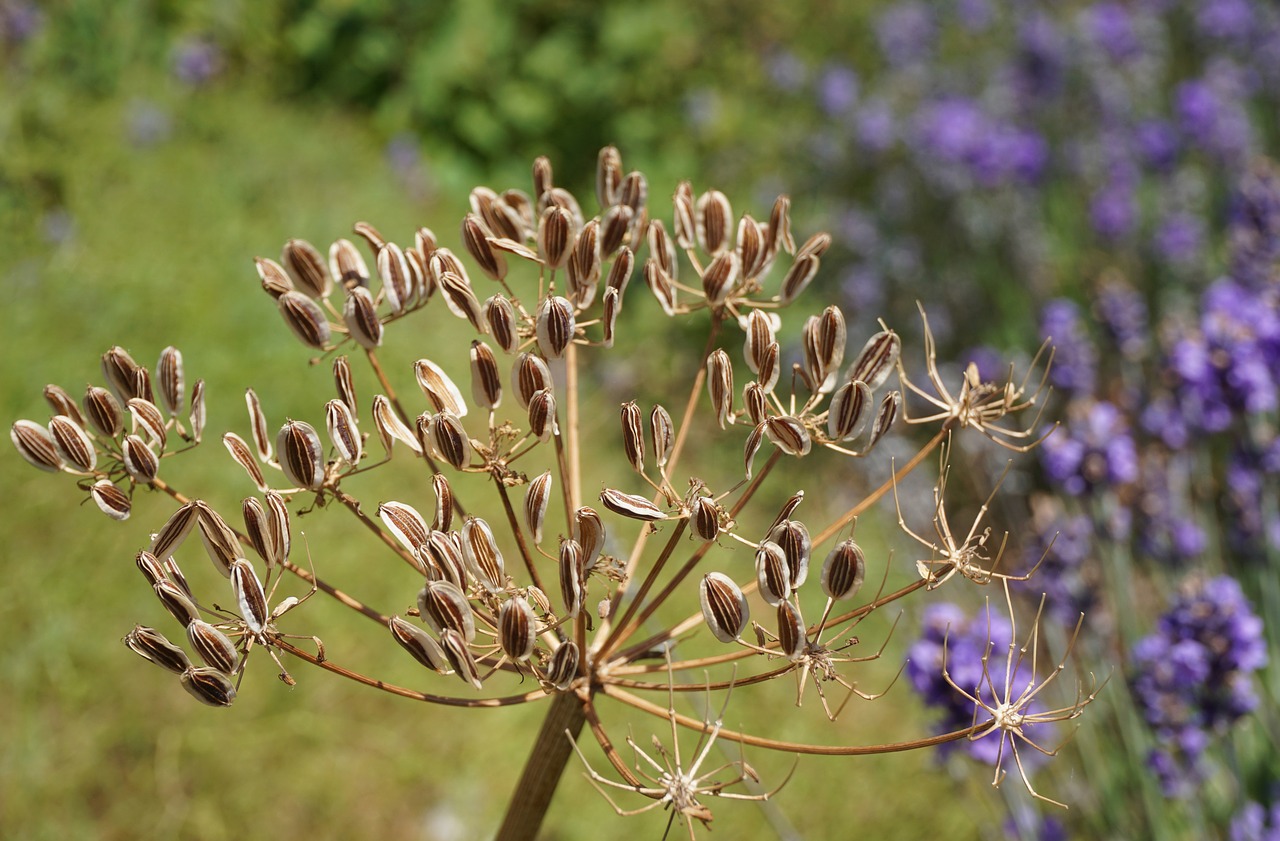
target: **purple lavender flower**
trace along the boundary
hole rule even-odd
[[[1196,5],[1195,18],[1196,24],[1200,31],[1209,37],[1241,41],[1247,38],[1255,23],[1255,10],[1249,0],[1202,0]]]
[[[1051,515],[1037,511],[1033,523],[1034,533],[1023,559],[1023,570],[1039,565],[1033,577],[1025,582],[1014,582],[1018,590],[1034,595],[1043,594],[1049,614],[1064,626],[1072,627],[1082,613],[1088,613],[1097,602],[1097,587],[1085,568],[1094,553],[1092,520],[1086,515],[1068,516],[1057,510]]]
[[[1182,565],[1197,558],[1205,551],[1208,541],[1206,533],[1189,513],[1189,503],[1185,498],[1185,491],[1179,492],[1187,483],[1188,479],[1177,463],[1161,459],[1152,450],[1143,458],[1140,496],[1136,505],[1138,544],[1145,554],[1159,561],[1173,565]]]
[[[1171,123],[1163,119],[1146,119],[1137,124],[1133,131],[1134,144],[1145,166],[1159,172],[1165,172],[1171,169],[1177,158],[1179,150],[1179,142],[1176,130]]]
[[[1089,214],[1094,229],[1103,239],[1114,242],[1124,239],[1133,233],[1137,225],[1139,208],[1132,184],[1125,178],[1110,181],[1094,193],[1090,203]]]
[[[19,45],[31,39],[44,26],[44,16],[38,5],[30,0],[4,0],[0,5],[0,43],[11,45]]]
[[[803,62],[792,52],[784,48],[780,48],[770,52],[765,59],[766,73],[776,88],[787,93],[796,93],[803,87],[807,79],[807,71]]]
[[[1170,395],[1165,392],[1149,397],[1141,413],[1141,425],[1143,429],[1159,438],[1170,450],[1181,450],[1190,442],[1191,430],[1188,419],[1181,405]]]
[[[1194,577],[1185,581],[1179,595],[1158,621],[1156,631],[1134,646],[1131,686],[1140,710],[1160,743],[1149,762],[1169,796],[1188,796],[1199,771],[1199,760],[1212,735],[1225,730],[1256,707],[1257,701],[1252,685],[1252,673],[1268,663],[1261,621],[1253,612],[1236,579],[1226,576],[1210,579]]]
[[[179,81],[194,87],[201,86],[208,83],[222,71],[223,59],[221,50],[214,42],[201,38],[190,38],[180,42],[175,46],[172,56],[172,72]]]
[[[1080,308],[1075,302],[1065,299],[1053,299],[1045,304],[1041,312],[1040,335],[1042,340],[1051,340],[1055,348],[1054,364],[1050,372],[1051,384],[1072,394],[1089,394],[1094,389],[1097,371],[1097,353],[1085,327]]]
[[[1018,34],[1018,53],[1014,63],[1015,86],[1022,97],[1028,104],[1038,104],[1054,98],[1063,87],[1069,64],[1069,45],[1068,40],[1051,17],[1039,10],[1028,15],[1020,24]]]
[[[990,0],[957,0],[955,9],[957,18],[966,29],[972,32],[981,32],[987,30],[991,25],[995,16],[995,11]]]
[[[1082,16],[1082,30],[1106,52],[1112,61],[1123,62],[1136,56],[1141,51],[1141,44],[1134,30],[1133,21],[1124,6],[1116,2],[1101,2],[1085,10]]]
[[[1179,265],[1191,265],[1197,262],[1202,255],[1205,243],[1205,233],[1203,220],[1195,214],[1183,212],[1172,212],[1164,218],[1153,237],[1153,247],[1167,263]]]
[[[880,17],[875,26],[878,43],[882,53],[891,66],[901,66],[927,58],[932,49],[936,36],[936,25],[928,6],[919,2],[906,2],[892,5]]]
[[[1269,810],[1261,804],[1253,801],[1247,802],[1232,820],[1228,834],[1229,841],[1280,841],[1280,799],[1272,802]]]
[[[832,63],[824,68],[817,82],[819,102],[824,112],[829,116],[841,116],[849,113],[857,103],[859,87],[858,75],[848,66]]]
[[[1231,274],[1235,279],[1252,288],[1259,288],[1276,276],[1280,261],[1280,175],[1272,165],[1254,165],[1243,177],[1233,200],[1229,226],[1229,238],[1231,246]]]
[[[1076,409],[1069,423],[1048,437],[1041,446],[1042,462],[1051,481],[1061,486],[1067,493],[1076,496],[1134,482],[1138,477],[1137,451],[1124,417],[1114,405],[1108,402],[1098,401]]]
[[[1105,332],[1123,356],[1129,359],[1138,359],[1143,356],[1150,340],[1147,305],[1141,294],[1121,277],[1113,275],[1105,278],[1100,284],[1095,295],[1094,310]]]
[[[1241,104],[1224,89],[1231,86],[1225,82],[1214,84],[1214,80],[1206,78],[1182,83],[1175,90],[1175,110],[1180,128],[1185,136],[1203,150],[1225,161],[1240,160],[1253,145],[1252,127],[1247,113]]]
[[[1280,548],[1280,542],[1275,541],[1280,534],[1280,513],[1268,508],[1266,488],[1268,484],[1274,484],[1275,473],[1266,469],[1265,457],[1237,449],[1229,460],[1224,480],[1226,525],[1228,541],[1234,551],[1246,558],[1265,559],[1268,543],[1273,548]]]
[[[862,102],[854,116],[854,134],[861,147],[872,152],[883,152],[893,145],[897,138],[897,120],[891,107],[887,101],[879,97],[872,97]]]

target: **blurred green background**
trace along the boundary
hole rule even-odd
[[[364,219],[402,242],[424,223],[454,245],[469,186],[527,187],[529,163],[537,153],[551,156],[560,181],[586,197],[598,146],[616,143],[627,166],[645,170],[659,213],[678,177],[718,186],[761,215],[769,206],[752,191],[760,179],[787,190],[787,173],[805,151],[757,157],[751,139],[774,119],[760,90],[759,49],[791,32],[817,51],[854,35],[815,23],[824,3],[802,12],[777,3],[469,2],[416,4],[387,2],[63,2],[32,6],[6,1],[0,103],[0,277],[9,303],[0,316],[9,349],[0,373],[0,406],[6,419],[46,417],[40,389],[54,381],[76,395],[99,379],[98,355],[118,343],[148,366],[169,343],[184,351],[189,378],[204,377],[210,399],[209,435],[171,479],[230,510],[247,489],[216,439],[227,428],[246,434],[240,393],[257,387],[271,419],[316,416],[331,387],[327,364],[312,367],[260,291],[251,261],[294,235],[327,244]],[[298,665],[294,690],[279,685],[265,656],[253,658],[241,697],[230,711],[204,708],[118,642],[134,623],[169,626],[133,566],[133,555],[173,507],[160,496],[140,494],[128,524],[110,523],[63,478],[36,473],[5,447],[0,493],[11,502],[0,520],[3,554],[0,749],[0,828],[10,838],[482,837],[495,827],[542,715],[540,706],[494,711],[446,710],[384,696]],[[977,822],[998,823],[981,768],[953,786],[928,753],[845,760],[806,759],[773,810],[811,839],[864,833],[879,838],[974,837]],[[731,707],[732,724],[764,723],[775,736],[863,743],[927,734],[930,723],[904,685],[881,704],[855,704],[835,727],[825,725],[815,698],[795,712],[790,680],[775,686],[771,702]],[[321,572],[387,611],[404,611],[416,585],[336,517],[317,516],[302,523]],[[321,628],[334,657],[391,680],[430,689],[430,681],[377,629],[329,605],[311,605],[290,629]],[[656,837],[666,820],[660,812],[623,823],[576,772],[566,776],[545,828],[547,839],[632,834]],[[720,804],[714,827],[725,837],[769,837],[756,804]],[[400,335],[401,359],[431,354],[439,335]],[[785,775],[789,761],[754,753],[747,757],[768,783]],[[197,553],[187,553],[188,576],[212,582]],[[607,718],[620,734],[629,717],[610,706]],[[896,668],[871,673],[883,684]],[[797,195],[797,217],[811,213]],[[713,99],[714,114],[694,113]]]

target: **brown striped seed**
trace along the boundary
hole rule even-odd
[[[429,265],[430,260],[437,248],[437,238],[431,229],[424,227],[419,227],[415,233],[415,248],[424,263]],[[435,290],[426,290],[426,298],[433,294]],[[375,253],[378,247],[374,247]]]
[[[622,178],[622,164],[620,154],[617,148],[613,146],[606,146],[599,151],[596,174],[596,195],[600,208],[608,208],[617,202],[619,188]]]
[[[830,246],[832,242],[830,234],[823,232],[819,232],[810,237],[798,250],[796,254],[797,258],[804,256],[810,256],[821,257]]]
[[[57,453],[61,460],[77,471],[84,473],[93,472],[97,462],[97,454],[92,440],[86,431],[67,415],[55,415],[48,424],[48,432]]]
[[[469,683],[477,690],[482,689],[482,682],[479,675],[477,664],[464,639],[459,633],[451,629],[446,629],[441,635],[441,647],[446,658],[456,674],[465,682]]]
[[[806,582],[812,546],[810,536],[806,526],[798,520],[785,519],[770,530],[767,540],[777,544],[783,551],[789,569],[792,588],[797,590]]]
[[[50,472],[56,472],[62,469],[63,463],[52,435],[46,428],[31,420],[23,419],[15,422],[11,427],[11,440],[19,453],[28,463],[39,469]]]
[[[648,236],[648,242],[650,254],[664,274],[674,282],[678,279],[678,262],[675,249],[675,245],[667,233],[664,223],[659,219],[654,219],[649,223]]]
[[[300,292],[289,291],[282,294],[277,300],[277,306],[287,326],[303,344],[314,349],[323,350],[327,348],[331,335],[331,329],[323,311],[314,300]]]
[[[862,381],[852,381],[846,383],[833,394],[828,412],[827,429],[829,438],[835,441],[843,441],[855,438],[861,434],[871,414],[869,410],[871,405],[872,395],[870,388]]]
[[[535,331],[539,348],[548,359],[558,359],[562,357],[566,349],[575,336],[575,319],[572,305],[565,298],[557,296],[549,296],[540,303],[535,322]]]
[[[755,566],[759,591],[763,599],[771,606],[775,606],[791,597],[792,589],[790,569],[783,549],[772,541],[765,541],[760,544],[755,556]]]
[[[543,526],[551,494],[552,484],[552,472],[548,470],[531,480],[525,494],[524,507],[525,523],[535,545],[541,544],[543,537]]]
[[[422,665],[441,674],[446,674],[452,670],[439,644],[425,631],[398,616],[392,616],[388,622],[389,629],[396,641]]]
[[[602,342],[605,348],[612,348],[614,343],[617,317],[621,308],[621,297],[618,290],[610,287],[605,289],[602,298],[602,312],[601,316],[602,328]]]
[[[335,279],[349,292],[356,288],[367,288],[370,278],[369,270],[363,257],[352,241],[341,238],[331,244],[329,251],[329,260],[328,264],[331,276]],[[373,252],[378,253],[376,247]]]
[[[627,494],[617,490],[605,488],[600,495],[600,499],[604,506],[615,513],[628,518],[644,521],[655,521],[665,519],[666,514],[652,502],[642,496]]]
[[[582,550],[584,568],[589,570],[594,567],[604,546],[606,533],[603,521],[599,515],[593,508],[583,506],[575,511],[571,530],[573,539],[578,543]]]
[[[180,623],[185,626],[199,617],[199,611],[191,598],[178,586],[166,578],[153,585],[153,589],[161,603],[170,614]]]
[[[813,255],[798,255],[784,277],[780,292],[780,300],[784,305],[792,303],[812,281],[820,266],[820,259]]]
[[[542,261],[536,249],[530,247],[521,241],[504,237],[490,237],[487,242],[493,250],[514,255],[519,258],[542,266]]]
[[[700,602],[704,619],[715,637],[721,642],[728,643],[740,639],[749,619],[749,608],[746,600],[739,587],[727,576],[718,572],[712,572],[705,575],[700,584]]]
[[[410,505],[390,500],[379,505],[378,512],[379,517],[396,539],[411,553],[416,555],[427,547],[431,531],[422,515]]]
[[[358,465],[363,455],[363,438],[356,426],[356,419],[344,402],[335,399],[326,403],[326,426],[329,437],[340,457],[353,467]]]
[[[666,465],[674,447],[675,437],[674,425],[671,417],[667,410],[660,404],[655,404],[650,415],[650,430],[656,464],[662,467]]]
[[[178,508],[153,536],[149,552],[157,558],[163,559],[172,555],[187,537],[199,519],[200,512],[195,501],[191,501]]]
[[[507,270],[506,262],[501,252],[492,248],[488,240],[493,234],[478,214],[472,213],[465,216],[462,225],[462,236],[465,248],[484,273],[494,280],[501,280],[506,276]]]
[[[753,465],[754,459],[763,441],[763,431],[765,427],[765,423],[758,423],[748,435],[744,444],[744,460],[745,476],[748,480],[752,478],[753,472]]]
[[[895,332],[887,330],[873,335],[867,342],[851,367],[846,377],[848,381],[863,381],[873,392],[885,382],[899,359],[901,350],[901,339]]]
[[[465,595],[459,586],[448,580],[428,581],[418,596],[418,605],[422,619],[438,634],[449,629],[460,634],[467,644],[475,639],[475,627],[474,616]]]
[[[646,261],[643,268],[644,279],[665,313],[670,316],[675,314],[677,303],[677,295],[675,286],[662,270],[654,258],[650,257]]]
[[[618,290],[619,299],[628,286],[634,270],[635,256],[631,248],[623,245],[618,251],[606,281],[606,287]]]
[[[630,171],[623,179],[618,191],[618,205],[629,207],[633,213],[633,221],[629,233],[632,242],[636,241],[643,233],[643,229],[637,227],[642,225],[647,215],[646,211],[648,187],[646,177],[640,171]]]
[[[826,558],[821,573],[821,586],[823,591],[829,598],[837,600],[854,596],[862,586],[865,578],[866,561],[864,552],[853,539],[847,539],[836,545]]]
[[[754,374],[759,374],[761,363],[769,346],[776,343],[776,332],[780,325],[780,318],[774,313],[768,313],[760,309],[752,309],[748,315],[740,321],[745,334],[744,357],[749,368]]]
[[[207,412],[205,400],[205,384],[203,379],[198,379],[192,388],[191,407],[189,418],[191,429],[192,440],[197,443],[201,442],[203,433],[207,420]]]
[[[767,248],[765,228],[749,215],[744,215],[739,222],[736,241],[736,251],[742,276],[745,281],[752,280],[762,273],[768,262],[769,254]]]
[[[867,446],[868,451],[887,433],[894,423],[901,405],[902,397],[901,393],[895,390],[885,395],[881,403]]]
[[[198,524],[201,539],[207,554],[218,570],[225,576],[229,577],[232,563],[242,554],[237,534],[216,511],[205,502],[197,500],[195,504],[199,513]]]
[[[780,355],[780,345],[775,341],[766,346],[761,356],[757,380],[766,394],[771,393],[775,388],[781,374]]]
[[[422,445],[415,433],[401,421],[390,401],[385,395],[378,394],[374,397],[372,411],[375,427],[385,450],[390,454],[394,440],[407,444],[415,453],[422,454]]]
[[[714,258],[704,271],[702,281],[704,295],[709,306],[716,308],[724,304],[737,284],[739,277],[740,267],[738,255],[732,251],[724,251]]]
[[[541,197],[539,207],[544,210],[551,206],[559,207],[569,212],[572,223],[572,227],[574,231],[580,230],[584,223],[584,217],[579,204],[574,195],[567,190],[559,187],[553,187]]]
[[[723,430],[730,419],[733,399],[733,376],[732,365],[727,354],[721,349],[717,349],[708,356],[706,365],[707,375],[707,388],[719,427]]]
[[[562,692],[568,690],[579,674],[580,654],[577,644],[570,640],[562,642],[553,654],[548,664],[545,679],[555,689]]]
[[[805,495],[804,490],[799,490],[787,499],[770,525],[767,533],[771,532],[780,525],[790,519],[799,506],[804,501]]]
[[[462,470],[470,463],[472,452],[470,440],[459,418],[451,412],[443,411],[432,416],[427,428],[428,438],[433,449],[442,458],[456,469]]]
[[[84,416],[90,427],[99,434],[112,438],[118,436],[123,429],[123,411],[119,402],[109,390],[96,386],[89,386],[83,399]]]
[[[446,581],[460,588],[466,583],[466,566],[462,554],[459,537],[456,532],[434,531],[430,533],[426,552],[421,557],[429,565],[428,577],[434,580]]]
[[[534,238],[535,219],[534,206],[528,194],[518,189],[509,189],[500,194],[501,203],[510,209],[518,223],[517,238],[522,240]]]
[[[129,497],[108,479],[102,479],[94,483],[90,490],[92,498],[102,512],[114,520],[121,521],[128,519],[131,512],[131,503]]]
[[[769,417],[763,425],[765,434],[773,444],[785,453],[795,456],[804,456],[810,452],[812,443],[808,432],[801,421],[793,417]]]
[[[501,592],[505,587],[506,581],[503,556],[497,545],[492,529],[486,521],[477,517],[468,517],[464,523],[461,533],[463,555],[472,576],[487,590],[491,593]]]
[[[747,413],[752,422],[758,425],[764,422],[768,416],[768,400],[766,391],[759,382],[753,380],[744,387],[743,399]]]
[[[249,387],[246,391],[245,398],[250,420],[252,434],[259,459],[264,462],[269,462],[272,457],[272,447],[267,420],[258,397],[253,389]]]
[[[553,189],[553,171],[549,158],[540,155],[533,163],[532,169],[534,192],[534,197],[540,207],[544,207],[547,200],[547,194]]]
[[[271,527],[269,521],[269,516],[263,504],[255,497],[246,497],[242,502],[242,516],[245,526],[246,535],[257,553],[267,564],[269,569],[272,565],[271,552]]]
[[[790,229],[790,200],[788,196],[782,195],[775,200],[767,227],[767,247],[771,256],[777,253],[780,247],[789,254],[795,254],[796,246]]]
[[[554,269],[562,268],[567,260],[574,241],[574,221],[572,213],[565,208],[552,205],[545,209],[540,218],[537,236],[538,250],[547,267]]]
[[[199,701],[208,705],[218,707],[230,707],[236,698],[236,689],[229,677],[216,669],[205,667],[188,670],[181,675],[182,686]]]
[[[288,558],[291,550],[291,539],[290,518],[287,505],[283,497],[275,491],[269,490],[264,494],[270,529],[269,553],[265,559],[269,568],[282,563]]]
[[[246,472],[257,488],[261,491],[265,491],[267,487],[264,476],[247,443],[235,433],[229,432],[224,434],[223,439],[224,445],[233,458]]]
[[[336,392],[339,398],[346,404],[353,414],[358,414],[358,403],[352,370],[347,356],[339,356],[334,359],[332,370]]]
[[[782,654],[792,661],[798,660],[805,652],[807,645],[804,622],[797,608],[788,601],[783,601],[777,604],[778,636],[779,648]]]
[[[732,228],[733,213],[730,203],[726,196],[717,190],[711,190],[698,197],[694,214],[698,245],[709,255],[716,256],[730,247],[730,232]]]
[[[118,346],[114,346],[101,356],[102,372],[108,386],[119,401],[123,402],[133,397],[142,397],[148,400],[152,399],[149,375],[145,368],[137,364],[127,352]]]
[[[246,625],[253,634],[261,634],[269,621],[269,612],[265,594],[261,583],[252,566],[243,558],[233,559],[230,569],[231,586],[238,610]]]
[[[455,507],[453,490],[444,474],[437,473],[432,476],[433,491],[435,498],[435,508],[432,529],[447,531],[451,528],[454,509]]]
[[[200,619],[194,619],[186,628],[188,640],[200,658],[210,667],[227,674],[234,673],[239,661],[239,656],[233,643],[226,635],[209,623]]]
[[[295,287],[310,297],[316,299],[326,297],[331,291],[332,281],[326,262],[317,249],[307,241],[299,239],[291,239],[283,246],[281,263],[292,279]]]
[[[454,314],[469,321],[478,332],[484,333],[488,327],[483,320],[480,304],[468,280],[464,275],[449,270],[437,274],[437,281],[443,293],[447,305]],[[448,249],[439,249],[432,260],[440,260],[440,253]]]
[[[678,185],[673,195],[674,214],[673,225],[674,237],[678,246],[687,251],[694,248],[697,244],[694,200],[690,182],[682,181]]]
[[[183,650],[170,642],[156,629],[138,625],[122,640],[126,646],[139,655],[172,673],[181,674],[191,669],[191,663]]]
[[[586,593],[584,556],[580,545],[574,539],[561,540],[558,553],[558,568],[562,599],[565,607],[565,618],[574,618],[581,612]]]
[[[343,320],[350,336],[364,349],[371,350],[381,345],[384,333],[384,327],[377,313],[372,293],[365,287],[357,286],[348,291],[343,308]]]
[[[517,401],[522,408],[528,408],[534,394],[540,390],[554,391],[554,384],[550,370],[546,362],[536,354],[526,352],[518,355],[513,366],[511,378]]]
[[[581,230],[566,266],[567,272],[569,296],[574,306],[580,309],[588,307],[594,299],[596,288],[602,275],[602,264],[599,243],[599,221],[593,218]]]
[[[690,518],[691,525],[695,534],[702,540],[707,541],[715,540],[719,536],[721,529],[720,525],[722,510],[721,506],[712,498],[707,496],[701,496],[693,503]]]
[[[152,586],[168,577],[165,567],[154,554],[142,549],[135,557],[135,562],[137,566],[147,580],[149,585]]]
[[[447,411],[458,417],[464,417],[468,410],[460,391],[454,383],[440,367],[430,360],[420,359],[414,363],[415,375],[420,386],[435,408],[437,412]]]
[[[255,257],[255,266],[260,278],[262,288],[275,299],[286,292],[294,291],[294,284],[282,266],[275,261],[267,258]]]
[[[134,481],[143,484],[149,484],[155,479],[158,472],[159,460],[156,454],[143,439],[135,435],[128,435],[122,443],[122,460],[126,471]]]
[[[498,408],[502,398],[502,385],[495,356],[489,346],[482,341],[472,340],[470,354],[473,400],[477,405],[490,410]]]
[[[527,661],[532,654],[536,640],[537,619],[532,609],[524,597],[517,595],[504,602],[499,611],[498,622],[499,642],[505,655],[518,662]]]
[[[297,487],[313,490],[319,489],[324,479],[324,467],[322,446],[318,435],[313,427],[306,422],[289,420],[282,426],[276,437],[276,449],[281,467],[287,479]]]
[[[185,393],[184,370],[181,352],[173,346],[168,346],[161,351],[156,368],[156,376],[159,394],[166,409],[171,416],[176,416],[184,407]]]
[[[127,403],[127,407],[132,417],[134,430],[142,429],[150,439],[162,452],[167,441],[167,433],[163,417],[158,407],[152,402],[139,398],[132,398]]]
[[[629,461],[636,471],[643,473],[645,453],[644,436],[642,417],[639,406],[633,401],[621,404],[620,414],[624,451]]]
[[[528,416],[531,434],[544,443],[550,440],[553,435],[559,435],[558,421],[556,415],[556,406],[554,397],[549,389],[540,389],[534,393],[528,404]]]
[[[434,292],[434,282],[431,278],[425,262],[416,249],[410,248],[404,250],[405,261],[409,273],[408,282],[407,299],[402,306],[406,309],[418,303],[424,303]]]
[[[498,294],[487,299],[482,306],[483,314],[491,334],[500,348],[506,353],[513,353],[519,345],[518,318],[514,307],[505,296]]]

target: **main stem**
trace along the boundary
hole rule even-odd
[[[584,704],[574,693],[562,693],[553,698],[500,827],[494,841],[532,841],[536,838],[559,781],[572,754],[570,735],[576,740],[585,722]]]

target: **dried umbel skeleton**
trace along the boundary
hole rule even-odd
[[[810,679],[832,721],[852,697],[877,698],[858,686],[857,667],[884,651],[860,648],[852,630],[871,613],[944,584],[956,572],[975,586],[1022,577],[996,570],[977,522],[958,546],[945,513],[946,442],[969,428],[1021,451],[1040,439],[1012,417],[1042,402],[1025,385],[982,383],[971,369],[954,397],[938,375],[931,336],[925,348],[932,394],[905,378],[900,337],[886,326],[862,341],[846,367],[847,329],[841,310],[831,305],[806,318],[790,373],[782,371],[781,313],[800,301],[831,241],[825,233],[795,243],[786,196],[777,198],[766,222],[734,215],[726,195],[679,185],[670,226],[650,210],[645,176],[623,170],[617,150],[606,148],[597,162],[598,214],[588,219],[574,195],[555,185],[546,159],[535,162],[533,193],[475,188],[462,229],[463,249],[487,279],[474,284],[466,263],[424,227],[403,247],[361,221],[354,230],[374,259],[344,238],[323,254],[304,240],[288,240],[280,261],[258,258],[257,275],[295,337],[332,360],[336,397],[315,408],[322,425],[289,419],[274,434],[258,394],[247,391],[248,439],[228,431],[222,441],[257,492],[241,502],[242,529],[158,475],[177,438],[198,444],[206,425],[203,383],[186,390],[182,354],[167,347],[153,373],[116,347],[101,359],[106,388],[90,387],[80,405],[56,385],[45,390],[55,415],[47,425],[18,420],[10,435],[21,456],[40,469],[71,474],[109,517],[127,519],[139,485],[161,490],[179,503],[136,560],[162,604],[182,625],[202,667],[154,628],[139,626],[124,640],[133,651],[174,674],[200,701],[220,707],[234,703],[251,647],[267,648],[290,685],[282,654],[385,691],[427,702],[471,708],[545,701],[551,707],[498,837],[532,837],[575,750],[585,723],[620,782],[587,765],[593,784],[637,792],[675,810],[689,828],[712,820],[707,798],[761,799],[725,790],[756,775],[744,759],[724,765],[728,780],[700,771],[712,741],[796,754],[857,755],[928,746],[999,731],[1034,745],[1021,728],[1078,716],[1092,694],[1054,711],[1025,714],[1019,705],[1042,691],[1006,686],[996,708],[975,698],[974,726],[950,734],[890,745],[806,744],[775,740],[679,714],[673,698],[688,691],[748,696],[754,686],[795,672],[798,704]],[[626,400],[619,412],[620,445],[581,441],[582,377],[589,356],[613,348],[624,301],[655,310],[625,293],[638,272],[664,314],[709,325],[704,349],[673,386],[678,410]],[[890,383],[893,373],[939,411],[907,420],[936,427],[934,436],[886,482],[817,530],[802,519],[803,489],[772,511],[752,504],[783,458],[870,458],[903,409],[903,396]],[[360,603],[323,578],[324,555],[304,566],[291,559],[293,519],[322,508],[342,510],[412,570],[421,584],[397,616]],[[944,454],[932,512],[939,543],[906,529],[932,556],[915,562],[920,580],[858,602],[867,575],[885,582],[892,558],[869,560],[852,531],[859,516],[938,451]],[[378,622],[424,668],[427,691],[388,684],[328,658],[318,636],[285,634],[276,623],[318,591]],[[461,318],[475,335],[464,347],[432,346],[431,356],[391,368],[379,357],[386,331],[408,317]],[[599,708],[605,698],[665,720],[674,741],[661,762],[635,748],[641,776],[615,751]],[[351,494],[348,479],[394,459],[421,460],[426,480],[374,506]],[[216,570],[229,580],[233,613],[190,585],[176,559],[195,529]],[[717,488],[688,461],[690,437],[735,441],[737,479]],[[804,619],[802,597],[816,556],[824,602],[817,623]],[[365,357],[382,391],[360,396],[345,351]],[[705,734],[688,770],[681,767],[676,728]],[[299,577],[310,591],[269,606],[284,577]],[[478,474],[492,490],[457,494],[460,474]],[[413,377],[423,394],[416,400],[398,394],[391,380]],[[613,453],[618,473],[583,470]]]

